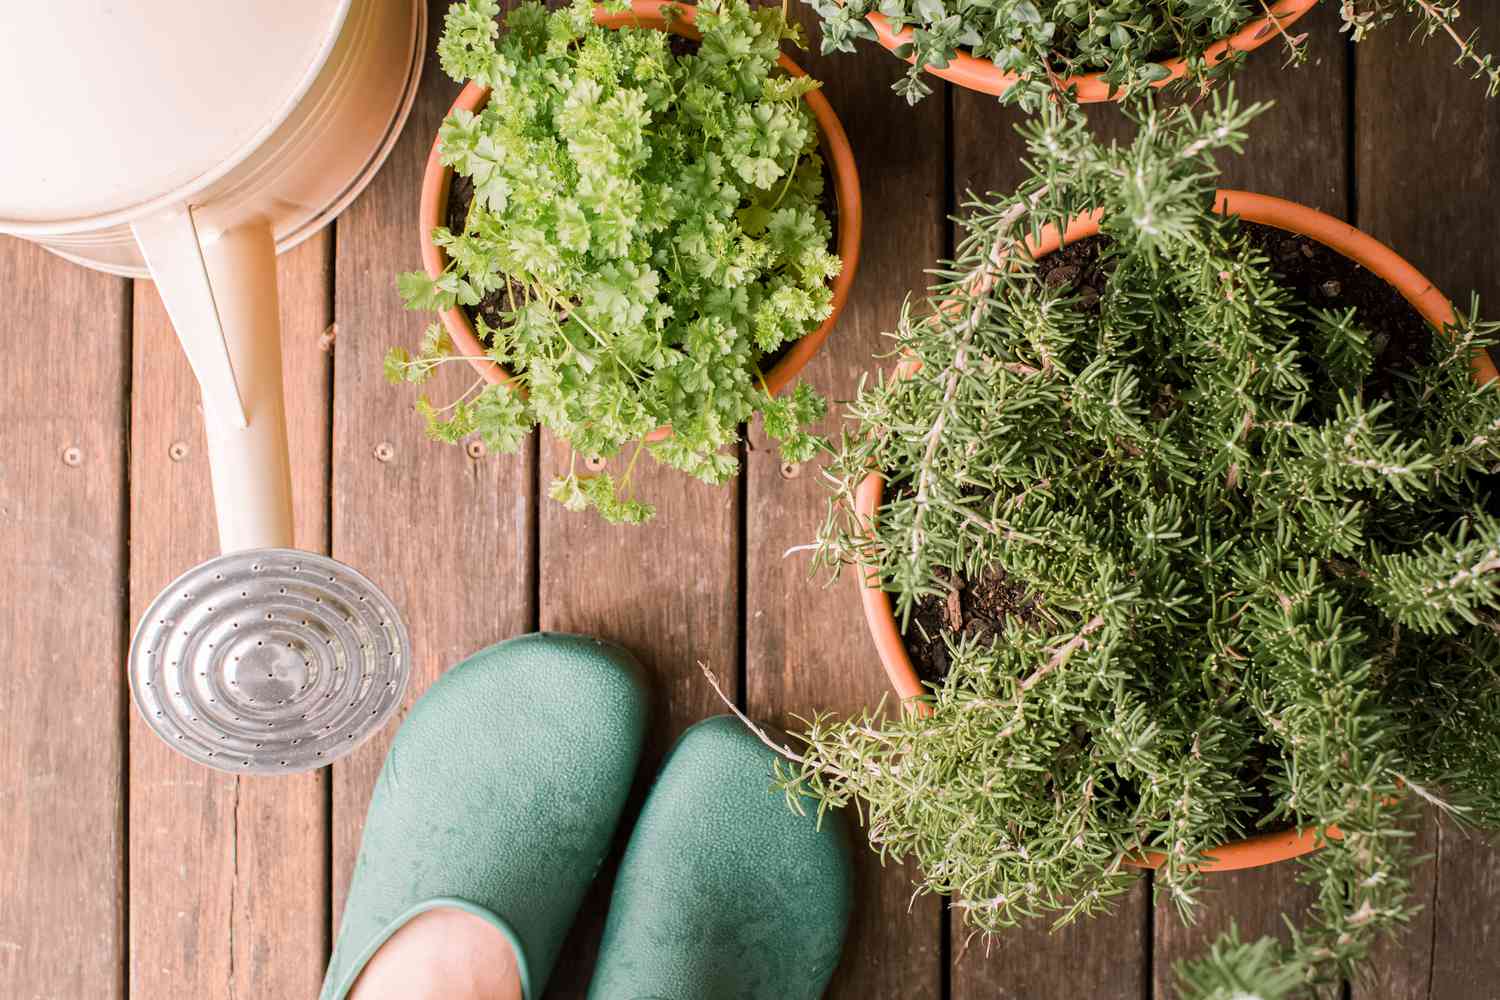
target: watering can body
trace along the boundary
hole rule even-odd
[[[114,274],[154,278],[201,389],[222,550],[287,547],[293,545],[289,467],[282,396],[275,257],[323,227],[364,188],[393,146],[414,97],[424,47],[425,3],[414,0],[147,0],[106,4],[85,0],[58,0],[12,10],[0,50],[0,87],[20,113],[16,147],[0,150],[0,231],[31,240],[72,261]]]

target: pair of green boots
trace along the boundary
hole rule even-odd
[[[513,946],[525,999],[541,998],[568,929],[606,855],[636,771],[648,715],[643,673],[624,649],[580,636],[538,633],[484,649],[447,673],[417,702],[393,742],[370,803],[361,849],[322,994],[323,1000],[343,1000],[378,947],[416,915],[442,906],[467,910],[495,926]],[[731,716],[701,722],[683,735],[664,764],[633,831],[617,879],[589,997],[601,1000],[779,1000],[820,997],[838,959],[850,908],[851,879],[847,837],[837,816],[796,815],[770,784],[773,753]]]

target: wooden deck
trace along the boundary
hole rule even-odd
[[[217,550],[196,390],[153,286],[87,272],[17,240],[0,240],[0,282],[9,302],[0,319],[12,361],[0,405],[0,630],[7,650],[0,699],[0,998],[312,998],[316,993],[357,848],[364,807],[392,729],[334,768],[293,778],[234,778],[190,764],[153,737],[131,709],[122,671],[132,623],[162,585]],[[704,660],[751,713],[779,724],[814,709],[852,710],[875,702],[886,688],[849,578],[827,589],[788,548],[811,538],[825,506],[815,467],[785,469],[757,430],[750,435],[739,480],[718,490],[651,468],[643,484],[660,512],[647,528],[611,528],[537,497],[567,453],[544,434],[517,457],[488,456],[426,442],[407,393],[383,383],[380,360],[388,344],[414,341],[426,319],[402,311],[393,275],[417,266],[416,199],[426,149],[455,88],[429,56],[425,84],[401,142],[373,186],[328,230],[281,260],[282,306],[300,545],[347,561],[379,582],[405,612],[414,642],[413,698],[448,666],[493,641],[535,628],[587,632],[623,641],[652,669],[657,706],[648,755],[653,763],[687,724],[719,709],[696,664]],[[1500,162],[1500,106],[1451,66],[1445,41],[1416,47],[1399,27],[1350,49],[1328,2],[1298,26],[1312,33],[1310,65],[1283,73],[1273,46],[1254,56],[1239,85],[1243,99],[1275,101],[1246,157],[1228,165],[1226,183],[1295,199],[1346,218],[1396,247],[1460,303],[1474,290],[1500,315],[1500,207],[1492,182]],[[853,935],[830,996],[852,1000],[1170,997],[1171,964],[1234,920],[1249,935],[1274,930],[1303,897],[1293,865],[1215,878],[1213,901],[1197,927],[1186,928],[1140,884],[1114,915],[1050,934],[1043,925],[969,948],[936,898],[911,898],[910,873],[863,854]],[[1018,177],[1015,117],[984,96],[948,88],[911,110],[888,89],[901,67],[871,45],[855,57],[805,57],[854,140],[867,207],[863,262],[849,310],[806,376],[833,399],[847,398],[906,294],[950,244],[948,217],[965,190],[1004,189]],[[1353,997],[1470,1000],[1500,996],[1500,853],[1481,841],[1432,823],[1421,842],[1435,857],[1417,879],[1426,909]],[[607,895],[595,892],[553,980],[550,997],[582,997]],[[1467,4],[1488,43],[1500,45],[1500,4]],[[1117,110],[1102,107],[1094,117],[1108,133],[1121,132]]]

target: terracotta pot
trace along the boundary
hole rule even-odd
[[[861,193],[853,152],[841,122],[819,89],[803,96],[816,121],[822,140],[822,152],[831,174],[838,210],[836,242],[843,269],[833,282],[832,311],[822,324],[791,345],[764,378],[771,394],[777,394],[797,376],[822,345],[833,328],[847,300],[858,267],[862,225]],[[445,223],[452,168],[441,164],[439,140],[435,139],[429,155],[420,196],[419,224],[423,264],[429,275],[439,277],[448,262],[446,253],[431,240],[432,231]],[[694,39],[701,37],[694,27],[696,7],[657,0],[634,0],[631,13],[610,13],[600,6],[594,9],[594,23],[610,28],[637,27],[666,30]],[[441,320],[461,353],[471,357],[470,365],[490,383],[507,385],[515,391],[526,391],[512,372],[499,364],[480,357],[485,351],[466,312],[458,307],[440,313]],[[470,81],[452,105],[449,114],[461,109],[476,113],[488,102],[489,90]],[[778,63],[790,76],[806,76],[805,71],[783,53]],[[670,25],[661,10],[674,5],[679,13]],[[670,427],[660,427],[647,438],[655,441],[670,434]]]
[[[1394,288],[1437,330],[1457,320],[1451,302],[1409,263],[1375,238],[1329,215],[1283,199],[1235,190],[1220,190],[1215,210],[1313,239],[1370,270]],[[874,567],[862,567],[860,585],[864,614],[884,670],[903,703],[925,693],[898,629],[890,595],[879,587]],[[1297,857],[1317,848],[1316,830],[1273,831],[1224,845],[1210,856],[1214,859],[1202,867],[1206,871],[1224,871],[1256,867]],[[856,489],[856,512],[871,529],[883,498],[884,478],[873,472]],[[1096,213],[1072,219],[1064,235],[1069,243],[1097,234],[1100,215]],[[1035,257],[1058,250],[1063,241],[1055,227],[1049,227],[1028,247]],[[1473,356],[1473,378],[1481,384],[1500,377],[1491,358],[1481,350]],[[1158,867],[1165,859],[1155,853],[1129,862],[1140,867]],[[1335,827],[1324,831],[1332,839],[1341,836]],[[914,710],[926,713],[925,703],[911,703]],[[898,376],[910,372],[905,365],[897,367]]]
[[[1252,51],[1274,38],[1306,13],[1319,0],[1281,0],[1271,7],[1268,16],[1255,19],[1234,34],[1211,45],[1204,51],[1204,58],[1210,66],[1216,65],[1235,53]],[[1017,82],[1016,75],[999,69],[991,60],[977,58],[961,50],[946,68],[927,67],[926,72],[971,90],[1001,96]],[[1063,78],[1062,88],[1075,87],[1078,100],[1084,104],[1117,100],[1100,72]],[[897,33],[884,15],[875,13],[867,16],[881,45],[894,52],[897,47],[912,40],[914,30],[908,27]],[[1161,63],[1171,75],[1151,85],[1159,88],[1183,77],[1187,71],[1187,61],[1180,56]]]

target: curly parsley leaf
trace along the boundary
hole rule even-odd
[[[530,1],[505,14],[502,32],[496,0],[463,0],[450,8],[438,54],[449,75],[492,87],[490,102],[477,112],[455,111],[439,129],[439,157],[473,185],[474,198],[460,232],[438,227],[431,236],[451,262],[436,280],[421,271],[399,276],[398,290],[413,310],[470,308],[486,357],[509,366],[523,391],[483,384],[441,409],[419,402],[431,436],[450,442],[475,433],[496,450],[513,451],[534,425],[544,423],[580,453],[608,458],[663,425],[674,433],[648,447],[655,459],[711,483],[722,483],[739,471],[734,448],[745,422],[761,412],[786,455],[811,456],[820,443],[800,428],[822,414],[822,402],[805,386],[783,400],[769,397],[758,374],[770,357],[818,326],[832,311],[831,281],[841,269],[824,203],[825,174],[815,120],[802,98],[819,84],[779,69],[780,45],[800,38],[777,8],[753,8],[744,0],[712,0],[697,7],[697,50],[674,52],[667,33],[639,28],[605,29],[594,24],[591,5],[581,0],[554,12]],[[593,509],[610,521],[636,523],[652,516],[651,506],[633,497],[628,469],[618,481],[607,475],[561,477],[548,492],[569,509]],[[415,353],[395,348],[386,357],[386,376],[394,382],[423,383],[440,364],[459,359],[440,325]]]

